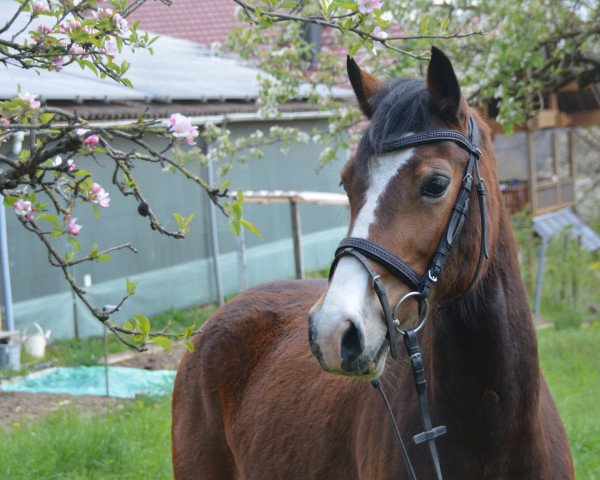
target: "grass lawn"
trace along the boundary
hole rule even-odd
[[[158,399],[133,400],[120,412],[93,418],[74,410],[53,414],[44,420],[0,434],[0,478],[24,480],[43,479],[47,480],[62,479],[171,479],[170,444],[170,398],[165,397]],[[584,330],[559,330],[549,329],[539,332],[542,366],[567,430],[576,467],[577,478],[583,480],[600,480],[600,373],[600,328],[588,328]]]
[[[561,330],[547,329],[539,332],[539,344],[542,368],[568,434],[571,450],[574,460],[577,480],[600,480],[600,328],[587,328],[582,330]]]

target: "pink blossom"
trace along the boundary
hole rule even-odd
[[[59,25],[59,31],[62,33],[66,33],[70,30],[73,30],[81,27],[81,23],[79,21],[70,19],[65,22],[60,24]]]
[[[120,14],[115,14],[113,18],[115,24],[117,28],[121,34],[125,34],[127,32],[128,28],[128,24],[127,20],[123,18]]]
[[[71,218],[70,215],[66,215],[64,219],[68,222],[67,224],[66,231],[70,234],[74,236],[79,236],[82,226],[76,223],[78,219],[78,217]]]
[[[88,27],[90,26],[86,26],[82,28],[82,32],[83,32],[89,35],[93,35],[95,33],[93,29],[94,28]]]
[[[50,8],[48,4],[45,0],[37,0],[33,2],[32,8],[34,13],[50,12]]]
[[[388,38],[388,33],[381,29],[381,27],[377,26],[373,32],[373,36],[374,36],[382,40],[387,40]]]
[[[97,204],[102,207],[108,207],[110,203],[110,198],[108,193],[97,183],[93,183],[91,190],[92,194],[92,198],[91,202]]]
[[[77,135],[84,137],[82,141],[85,146],[89,146],[92,147],[98,144],[99,143],[99,139],[98,135],[94,134],[93,134],[86,136],[87,132],[90,130],[81,128],[76,130]]]
[[[371,13],[373,10],[381,8],[382,4],[383,4],[383,0],[359,0],[359,11],[362,13]]]
[[[60,72],[62,70],[63,66],[63,58],[60,56],[55,56],[54,59],[55,65],[54,67],[56,72]]]
[[[118,52],[116,44],[111,40],[110,39],[105,42],[104,46],[101,50],[102,53],[108,56],[115,57]]]
[[[69,48],[69,53],[76,55],[81,55],[85,53],[85,50],[79,45],[75,43]]]
[[[19,199],[14,203],[13,207],[16,215],[21,216],[25,216],[29,215],[32,211],[33,209],[32,204],[29,200]]]
[[[52,32],[54,30],[49,25],[41,24],[36,27],[36,31],[40,34],[42,35],[46,35]]]
[[[192,145],[196,143],[194,139],[199,135],[197,126],[192,126],[190,119],[187,117],[178,113],[176,113],[171,115],[168,124],[169,129],[172,135],[176,138],[185,138],[188,144]]]
[[[71,172],[77,169],[77,167],[73,160],[71,159],[70,158],[67,162],[68,170]]]
[[[4,117],[0,117],[0,123],[3,125],[10,125],[10,120]]]
[[[83,141],[84,145],[94,147],[92,146],[96,146],[99,142],[99,138],[98,135],[94,134],[87,136]]]
[[[32,95],[28,92],[24,92],[26,93],[19,93],[19,98],[24,101],[27,102],[32,109],[36,109],[40,107],[40,105],[41,105],[39,100],[37,100],[37,95]]]
[[[25,218],[29,221],[32,222],[35,220],[35,215],[34,217],[33,213],[28,213],[30,214],[27,214]]]

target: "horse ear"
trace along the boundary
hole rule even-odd
[[[461,101],[461,93],[459,84],[451,62],[445,54],[439,49],[433,46],[431,50],[431,58],[428,66],[427,75],[427,88],[439,113],[452,119],[459,119],[459,112],[462,106]]]
[[[374,112],[373,107],[370,102],[370,99],[379,92],[382,87],[382,83],[370,74],[361,70],[353,58],[347,56],[347,70],[350,81],[361,109],[367,118],[371,118]]]

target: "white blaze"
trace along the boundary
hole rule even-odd
[[[344,256],[338,263],[328,291],[320,310],[319,335],[326,344],[328,338],[337,341],[338,336],[333,333],[338,330],[345,330],[348,324],[346,319],[353,318],[362,324],[367,348],[370,344],[379,346],[385,334],[385,328],[379,317],[379,305],[374,300],[368,274],[364,267],[353,256]],[[390,182],[402,167],[407,164],[412,156],[414,148],[400,152],[370,159],[370,167],[369,186],[365,194],[365,201],[354,223],[350,236],[368,239],[369,228],[376,221],[375,214],[380,200]],[[339,343],[335,345],[321,345],[326,364],[332,365],[339,357]]]

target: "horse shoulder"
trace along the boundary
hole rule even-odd
[[[234,460],[226,435],[226,428],[239,405],[250,377],[263,358],[293,336],[298,337],[303,329],[305,338],[308,309],[314,303],[325,287],[324,281],[288,281],[268,283],[245,291],[222,307],[210,318],[193,339],[194,352],[185,353],[177,373],[173,396],[173,418],[172,429],[175,478],[236,478],[237,474]]]

